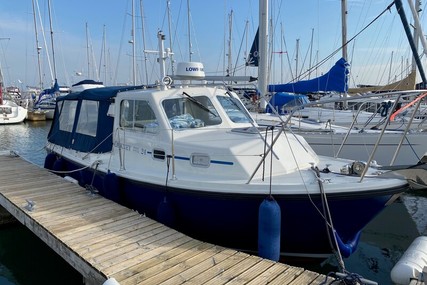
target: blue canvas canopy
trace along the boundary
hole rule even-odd
[[[81,92],[73,93],[63,96],[57,97],[53,121],[48,136],[48,141],[55,144],[78,151],[100,153],[111,151],[112,147],[112,137],[114,118],[107,115],[110,106],[118,92],[142,88],[140,87],[122,87],[110,87],[87,89]],[[79,120],[84,120],[84,124],[80,124],[80,129],[78,125]],[[81,130],[82,125],[86,128]]]
[[[268,85],[268,92],[290,92],[306,94],[308,93],[325,92],[330,92],[334,91],[343,93],[348,91],[348,65],[347,61],[343,57],[335,63],[335,64],[327,73],[319,77],[309,80],[304,80],[296,82],[285,84]]]

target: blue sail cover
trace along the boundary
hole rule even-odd
[[[48,89],[44,89],[40,94],[38,97],[37,101],[33,104],[36,106],[37,106],[44,101],[51,99],[56,97],[56,93],[60,92],[59,91],[59,86],[56,78],[53,87]]]
[[[306,94],[308,93],[323,92],[332,92],[332,91],[344,93],[348,91],[348,74],[349,72],[348,67],[349,65],[345,59],[343,57],[335,63],[335,64],[327,73],[319,77],[309,80],[305,80],[286,84],[268,85],[268,92],[290,92]]]

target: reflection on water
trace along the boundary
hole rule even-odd
[[[427,205],[427,190],[421,190],[405,195],[404,203],[411,217],[413,217],[420,235],[427,235],[427,211],[426,213]]]
[[[12,150],[14,151],[24,158],[42,167],[46,153],[44,149],[48,132],[52,121],[30,121],[21,124],[13,125],[0,125],[0,151],[7,151]]]
[[[406,194],[393,204],[389,206],[363,230],[360,243],[357,250],[351,257],[344,260],[346,269],[350,272],[359,274],[365,278],[375,281],[381,284],[391,284],[390,273],[391,269],[415,238],[422,234],[427,235],[427,214],[425,210],[427,206],[427,194],[423,192]],[[81,276],[75,271],[24,226],[19,225],[15,227],[0,229],[0,284],[14,285],[39,284],[26,277],[33,275],[39,277],[52,275],[51,279],[43,280],[42,284],[58,284],[58,275],[62,275],[61,285],[67,278],[72,281],[68,284],[81,284]],[[39,122],[28,122],[17,125],[6,125],[0,126],[0,151],[6,151],[13,150],[25,159],[42,167],[46,153],[44,148],[51,121],[41,121]],[[319,264],[295,262],[290,264],[325,274],[338,270],[337,261],[332,257],[330,259]],[[35,260],[39,263],[38,267],[33,266]],[[53,271],[59,273],[54,276]],[[15,239],[18,234],[19,240]]]

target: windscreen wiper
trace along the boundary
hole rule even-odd
[[[216,117],[218,117],[218,115],[216,114],[204,105],[201,103],[196,99],[187,93],[185,92],[183,92],[183,95],[187,96],[187,98],[189,98],[191,102],[195,103],[198,106],[204,110],[210,113]]]

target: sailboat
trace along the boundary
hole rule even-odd
[[[51,44],[53,67],[53,72],[52,76],[53,84],[51,88],[47,88],[42,91],[37,97],[35,101],[32,105],[32,110],[30,110],[31,114],[40,118],[39,114],[40,115],[44,114],[45,118],[49,120],[53,119],[53,114],[55,109],[55,105],[56,97],[68,92],[68,88],[61,88],[58,83],[57,76],[56,67],[56,63],[54,46],[53,31],[52,27],[51,4],[50,0],[48,0],[48,7],[49,21],[51,33]],[[36,43],[37,41],[37,27],[35,17],[34,22],[36,33]],[[33,10],[34,16],[36,13],[33,1]],[[37,43],[37,51],[39,54],[40,50]],[[40,59],[39,62],[39,72],[41,72],[40,69]],[[41,76],[40,78],[40,84],[41,82]]]
[[[3,95],[3,83],[0,77],[0,125],[21,123],[26,119],[27,113],[27,109],[17,104],[16,103],[11,97],[5,97],[10,95]]]
[[[17,104],[11,96],[12,95],[3,93],[4,91],[4,84],[2,68],[0,63],[0,125],[22,123],[26,119],[27,113],[27,109]]]
[[[359,96],[346,97],[339,94],[348,91],[347,77],[348,73],[348,64],[343,57],[324,75],[314,79],[285,84],[268,85],[264,87],[266,91],[275,92],[268,100],[265,108],[266,112],[252,112],[253,116],[260,125],[281,125],[285,123],[295,132],[303,136],[318,154],[332,156],[337,156],[364,161],[368,161],[371,154],[374,150],[376,163],[383,165],[391,164],[405,166],[418,164],[427,151],[425,146],[424,117],[415,117],[413,112],[401,111],[408,105],[416,106],[413,100],[424,97],[425,90],[403,90],[378,94],[366,94]],[[330,95],[324,95],[321,99],[314,101],[309,101],[307,93],[315,92],[331,92]],[[332,104],[331,108],[326,108],[324,104]],[[259,70],[259,75],[267,72]],[[259,54],[255,50],[254,54]],[[386,129],[382,134],[382,129]]]

